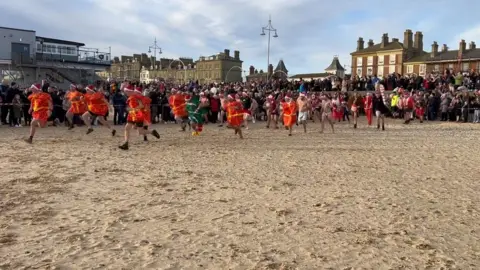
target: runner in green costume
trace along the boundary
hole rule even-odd
[[[200,96],[196,93],[195,92],[187,102],[187,110],[189,119],[193,130],[192,135],[194,136],[198,136],[203,129],[203,125],[205,120],[204,118],[204,114],[207,113],[207,108],[203,108],[201,107]]]

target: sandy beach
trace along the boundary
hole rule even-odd
[[[208,124],[203,135],[196,137],[181,132],[172,124],[156,126],[162,136],[161,140],[145,143],[136,135],[127,153],[118,149],[122,136],[111,138],[107,129],[98,128],[87,137],[84,127],[69,131],[63,127],[40,129],[34,145],[27,145],[21,140],[28,135],[28,129],[0,127],[0,269],[374,269],[480,269],[480,125],[448,123],[414,123],[408,126],[387,119],[387,132],[365,127],[363,120],[356,131],[345,122],[336,125],[336,135],[327,128],[325,134],[319,134],[319,123],[310,123],[307,135],[298,126],[290,138],[285,130],[266,130],[263,123],[252,124],[243,141],[234,138],[233,131]]]

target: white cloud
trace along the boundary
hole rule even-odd
[[[367,0],[361,3],[354,0],[339,1],[329,0],[261,0],[135,0],[78,0],[72,1],[50,0],[16,0],[12,1],[0,1],[0,8],[4,12],[0,18],[0,25],[21,28],[35,29],[39,35],[84,42],[89,47],[105,48],[111,45],[114,55],[130,54],[146,52],[156,37],[164,52],[163,57],[189,56],[196,58],[201,55],[212,55],[225,49],[240,50],[245,70],[252,64],[261,69],[266,69],[267,39],[259,35],[271,14],[273,26],[278,29],[279,39],[272,39],[270,61],[274,65],[282,58],[292,73],[322,72],[330,63],[333,55],[339,55],[342,64],[349,65],[349,54],[355,49],[357,37],[361,36],[366,40],[373,39],[378,43],[383,33],[389,33],[390,38],[396,37],[402,40],[404,29],[424,32],[424,43],[427,50],[431,41],[437,40],[440,44],[450,40],[449,45],[456,48],[460,39],[480,40],[480,26],[472,28],[467,26],[477,24],[475,10],[480,7],[480,3],[463,0],[456,1],[456,5],[468,5],[468,9],[462,10],[462,16],[444,23],[445,15],[451,12],[447,0],[422,0],[422,7],[417,12],[409,12],[411,6],[417,6],[418,1],[410,0],[386,3],[380,0]],[[392,13],[379,12],[376,7],[386,6]]]

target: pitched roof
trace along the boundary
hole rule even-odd
[[[376,44],[370,47],[364,48],[363,50],[352,52],[351,55],[363,54],[367,53],[371,53],[380,51],[397,50],[403,49],[403,43],[400,42],[395,40],[396,41],[390,41],[386,46],[382,48],[381,45],[381,43]]]
[[[336,55],[333,59],[331,64],[325,69],[326,71],[330,70],[339,71],[345,71],[345,70],[342,65],[341,65],[337,56]]]
[[[331,76],[333,75],[329,73],[307,73],[305,74],[298,74],[288,77],[291,79],[311,78],[321,78]]]
[[[436,54],[435,57],[431,57],[431,53],[429,52],[423,52],[425,53],[418,56],[413,57],[407,60],[406,63],[411,62],[430,62],[453,61],[457,61],[458,59],[459,50],[450,50],[443,52],[441,51]],[[469,49],[464,52],[462,56],[462,59],[466,60],[471,59],[479,59],[480,57],[480,48],[475,48],[477,49]]]
[[[274,71],[276,72],[277,71],[282,71],[288,74],[288,70],[287,70],[283,60],[280,60],[277,65],[277,66]]]

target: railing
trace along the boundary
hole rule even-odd
[[[104,59],[99,58],[100,54],[93,56],[84,55],[80,57],[78,55],[55,53],[41,52],[37,52],[33,54],[25,53],[17,53],[11,52],[11,59],[12,65],[35,65],[39,62],[47,63],[46,62],[72,63],[91,64],[95,64],[110,65],[111,63],[110,59],[108,54],[103,55]]]
[[[35,54],[23,53],[13,53],[12,51],[11,56],[11,61],[12,65],[35,65],[36,63],[36,56]]]

